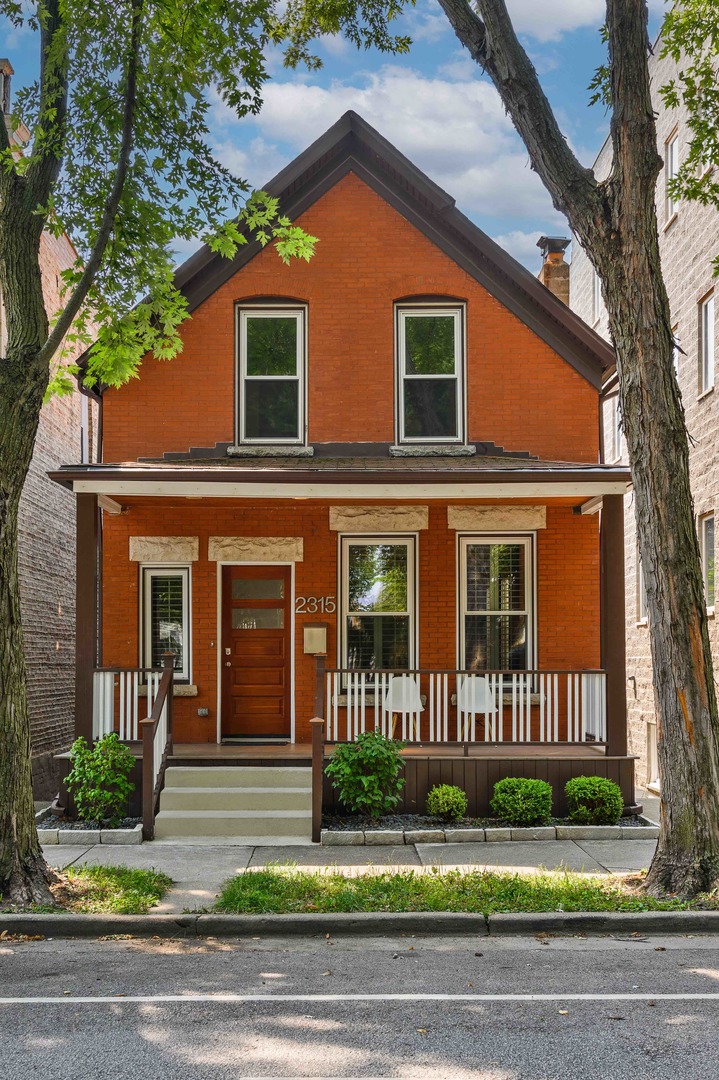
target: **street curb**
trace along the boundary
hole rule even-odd
[[[719,933],[719,911],[651,911],[647,912],[587,912],[505,913],[489,914],[489,936],[532,935],[542,933],[562,935],[583,934],[712,934]]]
[[[617,913],[598,912],[498,913],[485,918],[482,914],[457,912],[351,913],[311,913],[264,915],[200,914],[170,915],[0,914],[0,934],[69,938],[94,938],[121,935],[136,937],[251,937],[337,935],[349,934],[369,936],[396,934],[499,936],[571,935],[576,934],[601,935],[659,934],[694,935],[719,933],[719,911],[661,911]]]

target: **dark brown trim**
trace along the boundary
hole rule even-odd
[[[93,673],[97,663],[97,591],[98,539],[99,535],[97,495],[83,493],[77,495],[76,508],[76,620],[75,679],[75,737],[83,736],[91,743],[93,732]]]
[[[358,115],[351,110],[267,184],[264,189],[281,200],[283,213],[296,219],[350,171],[357,175],[469,274],[598,389],[604,372],[615,365],[613,348],[531,274],[456,208],[454,200]],[[190,313],[262,250],[259,244],[251,242],[243,246],[234,259],[228,260],[204,247],[189,259],[176,271],[175,284],[186,295]]]
[[[290,469],[272,468],[270,458],[265,466],[252,469],[239,469],[225,466],[206,469],[200,467],[176,469],[168,468],[117,467],[97,466],[93,468],[69,467],[48,473],[50,479],[71,489],[75,481],[91,480],[100,482],[119,481],[150,483],[185,483],[190,482],[266,484],[341,484],[360,486],[381,482],[388,484],[466,484],[469,488],[472,484],[561,483],[602,484],[609,480],[630,483],[630,471],[624,466],[590,466],[567,469],[508,469],[488,470],[478,467],[476,471],[465,468],[453,470],[448,468],[415,470],[391,469],[332,470]]]
[[[622,756],[627,753],[626,647],[625,640],[624,503],[622,495],[604,495],[601,513],[601,665],[606,672],[607,750],[609,755]]]

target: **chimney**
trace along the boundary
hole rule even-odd
[[[12,66],[7,58],[0,58],[0,111],[7,117],[10,113],[10,105],[11,77],[14,73]]]
[[[540,281],[559,299],[566,305],[569,306],[569,264],[565,262],[564,254],[571,241],[567,238],[557,237],[541,236],[537,244],[542,254],[542,266],[538,276]]]

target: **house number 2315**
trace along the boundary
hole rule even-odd
[[[296,596],[296,614],[305,613],[314,614],[319,612],[326,613],[332,613],[336,611],[336,604],[334,596],[315,597],[316,596]]]

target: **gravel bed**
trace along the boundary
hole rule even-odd
[[[63,831],[96,831],[100,828],[104,831],[115,831],[115,829],[131,829],[142,822],[141,817],[124,818],[119,825],[110,828],[106,823],[93,823],[74,821],[56,817],[48,816],[38,823],[38,827],[48,829],[57,829]]]
[[[334,831],[356,831],[401,830],[406,831],[441,828],[464,829],[489,828],[509,828],[511,824],[504,820],[485,817],[475,818],[464,818],[455,822],[446,822],[439,816],[412,814],[402,814],[386,815],[378,819],[372,820],[362,815],[341,815],[323,814],[322,829]],[[619,824],[623,826],[642,828],[647,827],[648,822],[635,815],[621,818]],[[568,826],[575,824],[567,818],[551,818],[546,824],[556,826]]]

